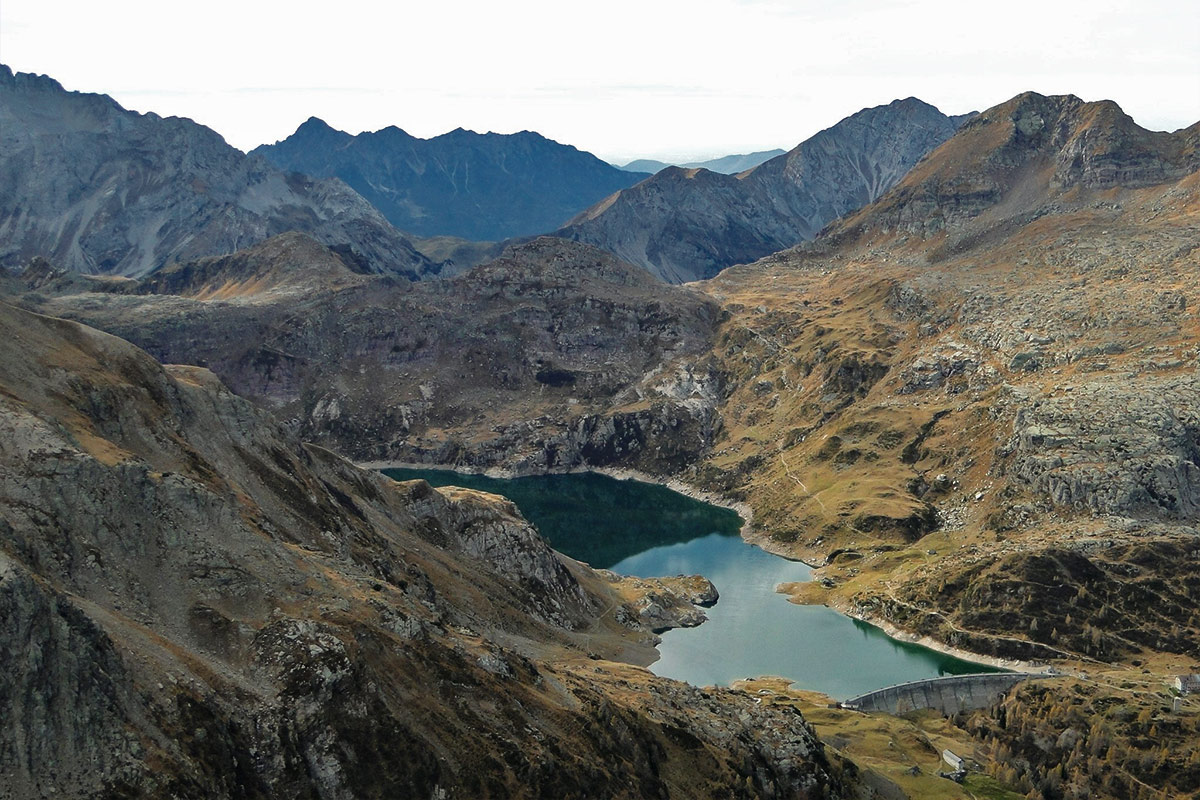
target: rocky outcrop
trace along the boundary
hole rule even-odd
[[[46,257],[59,267],[81,272],[139,276],[167,263],[229,253],[285,231],[300,230],[341,251],[364,271],[401,274],[416,278],[438,269],[361,197],[339,180],[317,180],[279,170],[226,144],[218,134],[189,120],[128,112],[107,96],[67,92],[53,79],[0,68],[0,266],[21,266],[34,256]]]
[[[607,570],[599,570],[600,574],[611,583],[617,585],[617,590],[628,600],[615,612],[615,618],[620,622],[636,629],[648,630],[657,634],[673,628],[694,627],[706,621],[707,617],[703,609],[715,604],[720,596],[717,588],[707,579],[700,575],[667,577],[650,579],[619,575]]]
[[[467,490],[435,491],[422,481],[398,484],[296,439],[199,367],[162,368],[142,351],[97,330],[0,305],[0,659],[0,797],[547,797],[595,795],[630,798],[718,793],[731,797],[846,797],[854,788],[799,715],[790,709],[757,708],[750,697],[727,691],[700,692],[599,657],[620,642],[594,624],[612,601],[602,578],[554,553],[507,501]],[[595,660],[577,655],[585,643]]]
[[[1189,520],[1200,518],[1200,380],[1192,374],[1170,377],[1145,376],[1132,386],[1127,379],[1106,376],[1071,386],[1072,392],[1037,399],[1017,412],[1006,453],[1011,453],[1010,474],[1055,505],[1088,509],[1094,512],[1125,517]]]
[[[138,292],[143,294],[174,295],[202,300],[235,303],[279,303],[362,285],[368,282],[368,277],[358,270],[360,265],[323,245],[306,233],[294,232],[280,235],[232,254],[173,264],[155,269],[138,283]],[[22,276],[27,284],[29,276]]]
[[[324,121],[312,117],[286,139],[251,151],[280,168],[322,178],[339,178],[371,202],[393,225],[424,237],[451,236],[483,242],[547,233],[597,201],[648,176],[643,173],[623,171],[569,145],[563,145],[529,131],[512,134],[480,134],[460,129],[428,139],[415,138],[395,126],[354,136],[331,128]]]
[[[477,470],[499,465],[518,474],[537,474],[581,467],[624,467],[661,475],[677,474],[704,457],[714,442],[721,421],[713,405],[690,405],[659,398],[647,408],[635,411],[588,414],[564,421],[544,416],[494,428],[486,440],[469,442],[460,437],[414,431],[400,441],[370,450],[381,460],[456,466]]]
[[[531,536],[531,528],[511,501],[492,497],[482,503],[479,493],[453,487],[436,490],[419,481],[413,483],[410,496],[412,510],[420,526],[429,531],[452,531],[453,535],[445,538],[440,534],[433,540],[439,545],[490,566],[496,573],[514,578],[526,591],[530,609],[540,618],[568,627],[578,624],[581,609],[587,608],[590,600],[572,573],[567,570],[557,554],[538,535]]]
[[[720,376],[694,361],[704,352],[720,319],[716,304],[693,290],[663,285],[645,272],[590,247],[547,237],[513,248],[503,257],[452,280],[400,284],[382,277],[365,283],[342,267],[336,255],[294,236],[231,256],[156,272],[141,283],[140,292],[166,290],[204,299],[150,295],[123,297],[118,304],[72,285],[43,308],[54,313],[75,316],[136,342],[165,362],[188,362],[209,367],[238,392],[272,404],[306,436],[366,460],[398,460],[486,466],[501,464],[524,471],[584,465],[619,465],[672,472],[703,454],[721,424],[714,410],[720,393]],[[489,437],[445,435],[464,423],[486,425]]]
[[[557,235],[598,246],[671,282],[680,283],[710,277],[729,265],[749,262],[814,237],[827,223],[879,197],[909,171],[925,154],[952,136],[964,117],[948,117],[914,97],[858,112],[789,151],[734,177],[703,169],[667,168],[642,183],[613,195],[573,219]]]

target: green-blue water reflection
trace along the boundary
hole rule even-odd
[[[892,684],[929,677],[992,670],[915,645],[894,640],[875,627],[821,606],[797,606],[774,590],[779,583],[810,580],[809,566],[780,558],[743,542],[736,534],[741,522],[735,513],[685,497],[663,487],[593,474],[552,475],[507,480],[435,470],[390,470],[386,473],[398,479],[424,478],[434,485],[458,485],[508,495],[556,548],[573,557],[619,573],[647,577],[681,574],[701,574],[713,581],[721,594],[718,604],[707,611],[710,620],[697,628],[667,631],[659,648],[662,658],[651,667],[654,672],[700,685],[726,684],[747,676],[778,675],[794,680],[799,687],[819,691],[840,699]]]

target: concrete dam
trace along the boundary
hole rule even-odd
[[[898,684],[854,697],[842,703],[843,707],[866,712],[883,712],[893,714],[901,714],[920,709],[933,708],[947,715],[991,706],[1015,685],[1030,678],[1045,676],[1022,673],[983,673],[934,678]]]

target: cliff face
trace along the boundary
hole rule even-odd
[[[12,267],[40,255],[51,259],[57,266],[82,272],[140,275],[166,263],[228,253],[288,230],[302,230],[341,250],[367,270],[419,277],[437,269],[362,198],[338,180],[318,180],[283,172],[226,144],[216,133],[189,120],[128,112],[106,96],[68,92],[49,77],[15,73],[0,65],[0,264]]]
[[[950,137],[964,118],[946,116],[930,105],[912,98],[858,112],[785,153],[734,177],[700,169],[669,168],[583,212],[557,234],[600,247],[675,283],[708,278],[732,264],[749,262],[812,238],[830,221],[878,198],[927,153]]]
[[[595,625],[598,612],[613,608],[607,580],[555,554],[505,500],[464,490],[435,491],[423,482],[398,484],[298,441],[200,368],[161,366],[128,343],[76,324],[37,316],[0,304],[0,654],[0,797],[170,796],[185,797],[545,797],[587,794],[632,798],[720,792],[729,796],[844,797],[846,785],[796,712],[763,708],[733,691],[700,692],[627,667],[577,655],[581,645],[603,651],[621,642]]]
[[[397,227],[424,236],[453,236],[482,242],[546,233],[602,198],[647,176],[623,171],[573,147],[555,142],[529,131],[513,134],[480,134],[460,129],[429,139],[416,138],[395,127],[351,136],[314,118],[301,125],[293,135],[272,145],[264,145],[252,151],[280,168],[326,178],[338,177],[364,196]]]
[[[663,285],[644,271],[590,247],[547,237],[510,249],[504,257],[453,279],[411,284],[347,274],[330,251],[294,238],[274,240],[240,254],[154,273],[139,285],[138,292],[167,291],[173,294],[100,295],[93,286],[65,286],[56,300],[53,287],[42,288],[47,311],[85,319],[145,347],[164,362],[187,361],[208,366],[238,392],[267,402],[308,437],[360,458],[488,464],[504,459],[529,470],[613,462],[669,473],[698,458],[715,436],[714,408],[721,381],[702,361],[720,318],[716,304],[694,290]],[[488,437],[447,438],[443,432],[476,425],[493,432]]]

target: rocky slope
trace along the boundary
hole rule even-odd
[[[836,225],[818,242],[737,270],[697,289],[673,289],[582,246],[542,239],[451,282],[381,290],[379,283],[259,310],[167,297],[139,297],[72,290],[41,307],[94,321],[144,344],[165,359],[207,362],[241,392],[273,401],[305,431],[361,458],[504,466],[529,471],[586,464],[632,467],[687,479],[752,501],[759,534],[771,546],[819,559],[841,549],[828,570],[834,604],[998,654],[1099,653],[1075,613],[1070,635],[1053,603],[1029,598],[1019,613],[1042,613],[1050,631],[1004,633],[1012,609],[990,594],[997,614],[989,616],[973,581],[1008,562],[1020,574],[1030,552],[1078,551],[1119,584],[1128,556],[1104,550],[1140,537],[1169,543],[1195,526],[1197,507],[1197,320],[1195,314],[1196,128],[1170,135],[1142,132],[1110,104],[1026,95],[982,114],[872,206]],[[1169,634],[1160,615],[1141,619],[1148,636],[1133,636],[1106,616],[1112,657],[1128,656],[1148,641],[1179,642],[1162,652],[1192,653],[1193,623]],[[960,570],[964,595],[938,589]],[[1170,592],[1180,608],[1190,603],[1186,581]],[[1087,591],[1114,598],[1117,584],[1094,584]],[[1031,116],[1049,133],[1030,138]]]
[[[932,154],[879,201],[836,223],[818,241],[725,273],[704,288],[732,314],[718,335],[717,351],[732,390],[719,409],[724,433],[694,480],[725,487],[750,501],[764,545],[829,563],[797,599],[833,605],[865,618],[979,653],[1058,662],[1078,678],[1019,689],[1000,709],[959,720],[977,741],[976,756],[996,778],[1032,797],[1187,797],[1196,789],[1195,705],[1174,714],[1166,681],[1200,664],[1197,480],[1200,475],[1200,316],[1200,161],[1200,124],[1171,134],[1142,130],[1113,104],[1026,94],[984,113]]]
[[[0,306],[0,659],[0,797],[584,797],[845,797],[852,783],[795,711],[761,708],[745,693],[695,690],[601,658],[645,636],[597,616],[614,607],[609,580],[552,552],[507,501],[464,490],[434,490],[422,481],[398,484],[298,441],[199,367],[162,367],[132,345],[85,327]]]
[[[58,267],[89,273],[140,275],[166,263],[228,253],[288,230],[304,231],[343,253],[363,269],[418,277],[438,269],[360,196],[338,180],[317,180],[281,171],[226,144],[216,133],[189,120],[128,112],[107,96],[68,92],[49,77],[17,73],[0,64],[0,266],[21,266],[33,256],[47,257]]]
[[[752,261],[815,236],[827,223],[877,198],[906,174],[924,155],[951,136],[965,117],[948,117],[914,97],[858,112],[807,140],[792,150],[735,177],[702,169],[668,168],[635,186],[615,194],[572,219],[557,235],[596,245],[675,283],[711,277],[729,265]]]
[[[883,201],[834,226],[826,242],[834,243],[898,229],[927,238],[945,232],[944,248],[949,251],[974,246],[1000,222],[1011,228],[1034,221],[1035,216],[1063,212],[1064,205],[1050,202],[1058,197],[1077,203],[1079,194],[1088,190],[1119,190],[1161,185],[1178,181],[1200,169],[1200,129],[1195,125],[1171,134],[1142,129],[1112,101],[1087,103],[1074,96],[1042,96],[1030,91],[967,121],[958,135],[937,151],[937,156],[917,166]]]
[[[340,286],[327,277],[339,273],[337,257],[310,240],[304,246],[294,235],[227,257],[154,273],[139,285],[138,294],[103,294],[93,285],[44,286],[44,270],[34,270],[14,288],[38,290],[21,298],[43,310],[85,320],[133,341],[164,361],[207,365],[239,393],[269,404],[310,438],[366,460],[399,460],[482,465],[502,461],[527,472],[590,463],[623,463],[656,472],[673,472],[698,459],[717,435],[713,404],[721,379],[702,363],[719,321],[717,305],[694,290],[664,285],[645,272],[588,246],[546,237],[510,249],[504,257],[449,280],[410,284],[379,278],[345,288],[363,276],[345,275]],[[308,293],[261,278],[322,271],[327,279],[306,284]],[[488,432],[462,438],[447,432],[468,429]]]
[[[493,241],[548,232],[607,195],[632,184],[648,175],[623,171],[587,153],[527,131],[509,135],[476,133],[460,129],[428,139],[415,138],[395,126],[354,136],[334,129],[321,120],[312,117],[285,140],[253,150],[280,168],[324,178],[338,177],[366,198],[396,226],[424,237],[449,236],[478,241]]]
[[[370,282],[370,278],[357,270],[359,265],[328,248],[306,234],[293,232],[277,236],[233,254],[168,265],[152,271],[138,283],[138,292],[143,294],[174,295],[205,301],[237,303],[277,304],[288,300],[360,286]]]

